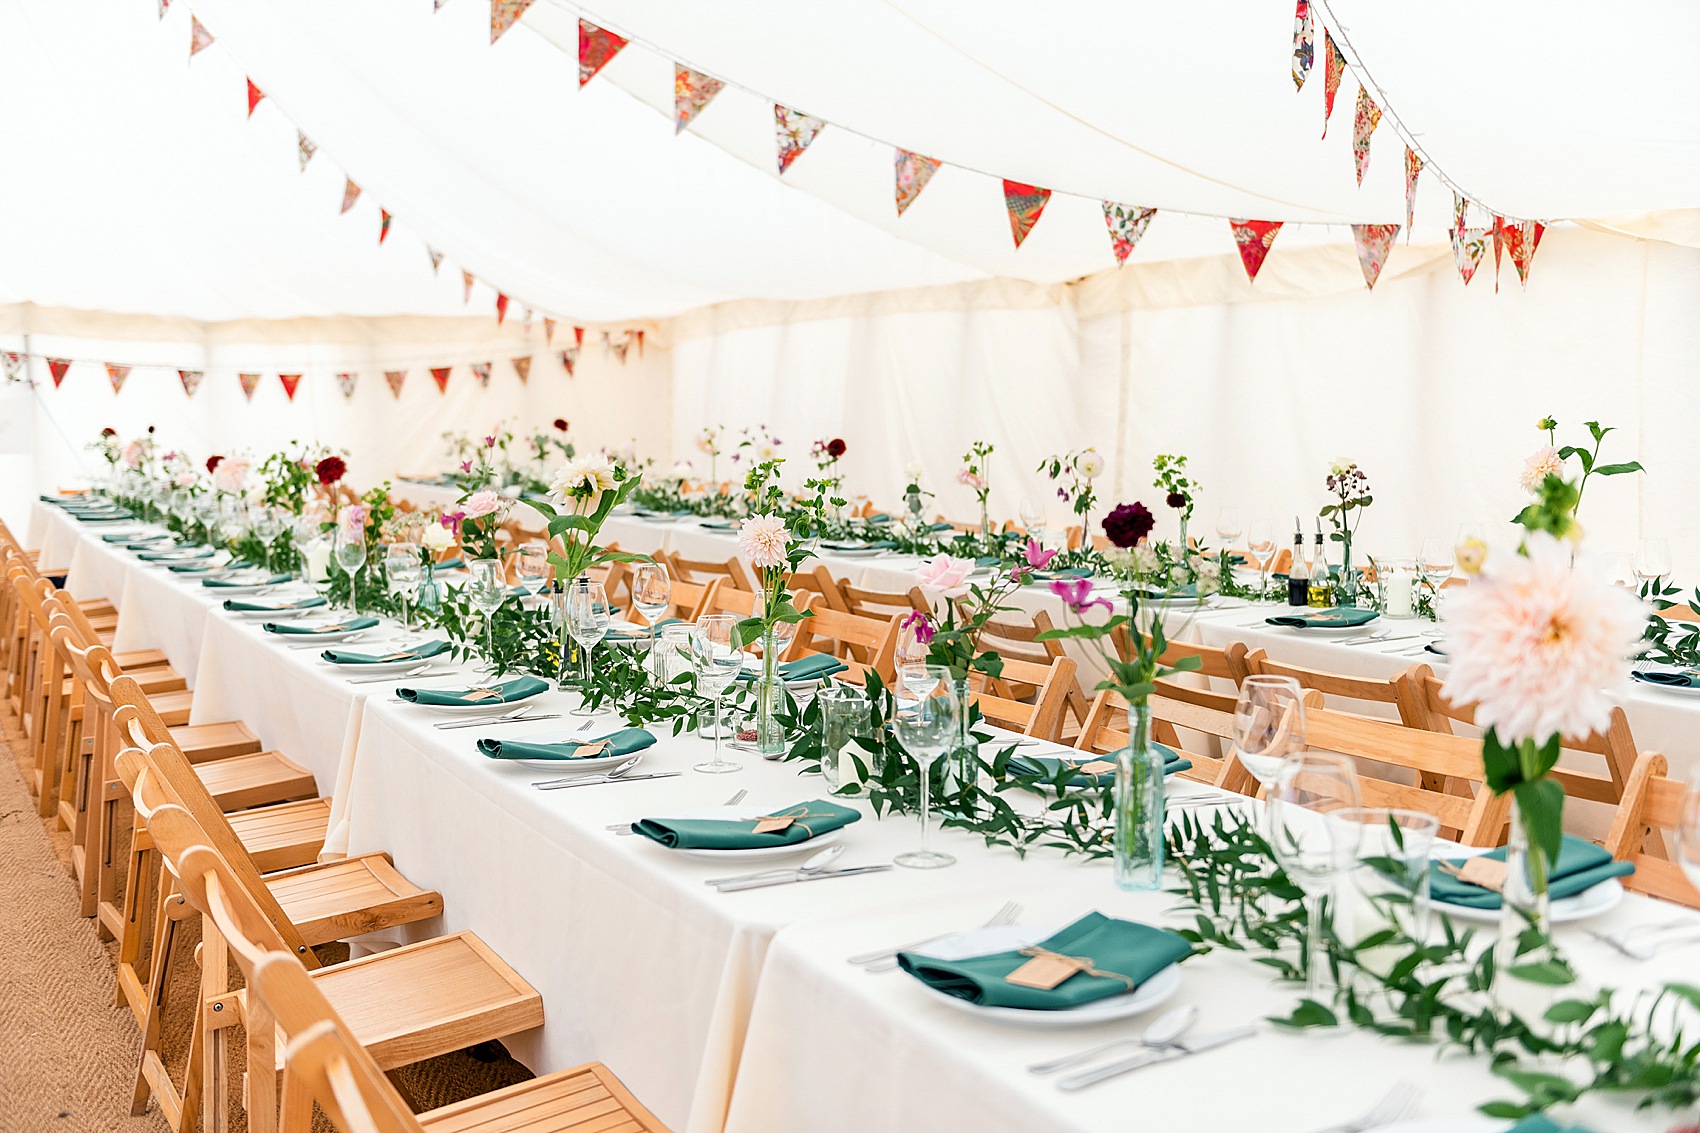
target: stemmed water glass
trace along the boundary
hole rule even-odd
[[[1267,520],[1255,520],[1250,525],[1247,535],[1247,551],[1256,560],[1255,564],[1260,572],[1259,598],[1261,598],[1267,589],[1268,576],[1276,553],[1276,541],[1273,525]]]
[[[1019,504],[1019,518],[1028,538],[1043,545],[1045,532],[1048,524],[1048,515],[1044,508],[1038,501],[1024,497]]]
[[[1232,550],[1245,529],[1243,516],[1237,508],[1223,507],[1218,512],[1215,525],[1216,534],[1221,541],[1220,547],[1225,550]]]
[[[591,683],[591,651],[606,635],[610,621],[610,614],[603,585],[579,576],[568,595],[565,611],[568,631],[581,650],[582,692],[587,697]],[[589,707],[586,698],[571,714],[581,716],[596,716],[596,710]]]
[[[633,565],[629,585],[633,605],[644,617],[648,625],[649,644],[653,648],[655,637],[655,624],[671,607],[671,581],[666,567],[662,563],[644,562]]]
[[[409,541],[397,541],[386,548],[384,561],[386,582],[390,593],[400,601],[403,625],[411,626],[408,607],[408,598],[423,577],[423,567],[420,544]]]
[[[1639,540],[1633,559],[1633,573],[1644,584],[1661,580],[1671,572],[1671,554],[1668,540],[1661,538],[1648,538]]]
[[[1424,580],[1434,591],[1434,601],[1438,604],[1443,586],[1451,576],[1456,566],[1456,546],[1443,538],[1431,537],[1423,540],[1419,552],[1419,566]]]
[[[897,865],[923,869],[938,868],[955,864],[953,855],[930,849],[930,780],[933,763],[953,746],[958,735],[960,714],[964,709],[958,698],[950,669],[942,666],[914,665],[901,669],[894,724],[897,738],[905,750],[917,762],[921,805],[921,845],[919,850],[897,854],[893,860]]]
[[[502,670],[496,659],[493,641],[493,615],[507,597],[506,583],[501,561],[495,558],[473,559],[469,565],[468,595],[472,601],[483,613],[486,626],[486,641],[487,657],[495,675],[500,677]]]
[[[1323,938],[1325,904],[1339,880],[1353,867],[1362,831],[1362,822],[1350,820],[1346,814],[1362,804],[1355,769],[1350,758],[1334,754],[1309,752],[1288,757],[1280,766],[1270,793],[1270,841],[1275,857],[1290,878],[1305,894],[1308,914],[1307,951],[1307,999],[1322,1003],[1325,948]]]
[[[1291,677],[1257,674],[1243,680],[1236,702],[1233,729],[1234,752],[1242,764],[1262,784],[1272,790],[1284,760],[1305,750],[1306,738],[1303,691],[1297,680]]]
[[[698,692],[708,695],[713,700],[713,721],[714,755],[712,761],[696,764],[694,770],[711,775],[739,770],[743,765],[721,758],[721,732],[722,700],[726,690],[742,671],[745,654],[734,645],[734,634],[739,619],[734,615],[714,614],[700,617],[696,620],[691,637],[691,664],[695,673]]]
[[[349,595],[350,609],[354,614],[358,615],[358,575],[366,563],[367,553],[364,536],[364,528],[354,533],[346,532],[339,523],[335,537],[334,554],[338,564],[348,576],[350,587]]]
[[[540,542],[528,542],[520,547],[514,560],[515,572],[522,586],[530,593],[541,593],[546,586],[551,569],[548,557],[548,547]]]
[[[310,550],[313,546],[319,543],[322,537],[320,522],[305,516],[300,516],[293,519],[291,532],[293,541],[301,560],[300,581],[310,585],[314,583]]]

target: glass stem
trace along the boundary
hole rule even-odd
[[[591,678],[590,647],[581,642],[582,686],[583,691],[587,696],[590,688]]]
[[[717,767],[721,762],[720,734],[721,730],[721,694],[717,693],[713,699],[713,719],[712,723],[714,748],[713,763]]]
[[[918,761],[920,769],[921,838],[921,849],[923,854],[929,852],[930,846],[929,832],[930,828],[930,772],[932,764]]]
[[[1307,998],[1319,1003],[1323,1002],[1323,969],[1325,962],[1323,939],[1323,909],[1325,897],[1319,893],[1308,896],[1307,975]]]

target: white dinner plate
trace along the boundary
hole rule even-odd
[[[853,558],[868,558],[875,557],[888,552],[890,548],[865,547],[848,549],[823,547],[818,550],[820,554],[830,557]]]
[[[284,619],[316,614],[322,615],[327,608],[321,605],[294,609],[264,610],[257,611],[243,610],[225,611],[235,617],[247,620],[269,620]]]
[[[1550,904],[1550,919],[1553,924],[1569,923],[1591,918],[1612,910],[1624,899],[1625,890],[1618,879],[1610,878],[1593,886],[1579,894],[1552,900]],[[1491,924],[1497,923],[1501,912],[1499,908],[1483,909],[1451,904],[1437,900],[1431,900],[1431,907],[1436,911],[1456,919]]]
[[[452,663],[452,659],[447,652],[429,658],[360,664],[350,663],[342,664],[321,660],[323,664],[338,672],[349,676],[376,675],[409,671],[422,665],[434,666],[439,662]],[[422,679],[434,675],[428,672],[419,674]],[[398,652],[400,649],[393,649],[388,652]],[[378,651],[380,647],[374,646],[374,652]]]
[[[836,842],[841,838],[843,831],[841,827],[803,841],[785,845],[738,849],[686,849],[663,847],[667,852],[715,862],[731,862],[773,859],[803,855]],[[762,808],[741,804],[734,806],[720,806],[701,808],[688,808],[682,811],[663,815],[645,815],[640,817],[700,819],[745,819],[757,817],[763,813]]]
[[[1376,632],[1371,627],[1375,626],[1379,619],[1373,618],[1360,624],[1348,626],[1291,626],[1269,625],[1269,629],[1285,629],[1303,635],[1329,636],[1333,635],[1350,636],[1354,634],[1365,634]]]
[[[1477,1115],[1471,1116],[1417,1119],[1380,1127],[1375,1133],[1506,1133],[1514,1126],[1510,1120],[1495,1119]]]
[[[273,633],[272,636],[291,644],[306,644],[310,642],[336,643],[357,635],[371,632],[379,626],[343,629],[325,633]]]
[[[431,711],[444,714],[474,714],[485,713],[497,715],[507,712],[540,696],[553,690],[553,685],[531,695],[503,702],[484,702],[462,705],[437,705],[431,704],[415,705]]]
[[[240,583],[215,587],[202,587],[214,596],[228,596],[242,594],[250,594],[265,590],[273,589],[286,584],[280,583],[254,581],[256,582]]]
[[[1665,685],[1638,680],[1632,682],[1635,687],[1678,696],[1700,696],[1700,688]],[[1648,662],[1638,667],[1637,672],[1679,672],[1690,671],[1686,667]]]
[[[610,623],[604,643],[639,648],[647,648],[651,643],[651,638],[647,627],[621,620],[616,620]],[[654,640],[659,641],[662,632],[658,628],[654,634]]]
[[[584,759],[560,760],[518,759],[496,761],[503,763],[556,772],[566,775],[605,771],[635,756],[643,756],[647,751],[610,755]],[[593,738],[575,728],[530,733],[514,738],[514,742],[533,744],[551,744],[588,741]]]
[[[1181,973],[1177,963],[1158,972],[1131,993],[1114,995],[1069,1009],[1045,1010],[979,1005],[915,981],[921,990],[945,1006],[991,1021],[1033,1028],[1068,1028],[1127,1018],[1150,1010],[1168,1000],[1181,985]],[[923,955],[954,960],[1023,948],[1047,939],[1067,925],[1015,925],[973,929],[947,937],[928,945]]]

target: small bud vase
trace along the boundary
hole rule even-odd
[[[1150,743],[1150,707],[1145,702],[1130,704],[1128,711],[1129,745],[1116,753],[1117,764],[1114,791],[1114,864],[1116,885],[1131,892],[1161,890],[1163,882],[1165,814],[1164,755]]]

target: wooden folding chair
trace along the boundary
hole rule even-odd
[[[812,616],[799,621],[795,637],[784,655],[785,661],[822,653],[836,657],[846,664],[847,670],[835,674],[834,679],[856,685],[865,685],[868,671],[876,672],[889,688],[895,677],[895,649],[899,617],[895,615],[887,618],[865,617],[829,608],[810,605]]]
[[[1003,659],[1003,674],[999,681],[1027,684],[1036,690],[1032,703],[1012,699],[997,692],[999,683],[984,678],[983,674],[975,674],[981,687],[972,692],[973,703],[978,706],[984,719],[990,724],[1039,738],[1055,741],[1059,739],[1068,692],[1074,683],[1076,664],[1070,657],[1056,657],[1044,664],[1007,657]]]
[[[852,610],[847,603],[839,582],[823,564],[816,562],[812,567],[802,568],[792,574],[791,585],[794,590],[811,592],[816,595],[813,609],[829,608],[843,612],[863,612]]]
[[[1066,655],[1061,641],[1053,639],[1039,641],[1037,636],[1055,627],[1045,610],[1035,610],[1026,625],[1009,619],[993,619],[985,625],[980,638],[980,649],[995,651],[1005,660],[1021,660],[1043,665]],[[1084,727],[1090,704],[1080,679],[1078,665],[1065,697],[1066,714],[1073,717],[1076,727]],[[1030,700],[1038,692],[1033,686],[1005,678],[993,688],[1000,695],[1017,700]]]
[[[1426,666],[1415,665],[1393,678],[1368,678],[1313,669],[1276,662],[1259,649],[1256,659],[1249,666],[1252,673],[1292,678],[1303,688],[1318,690],[1324,694],[1326,708],[1339,711],[1352,711],[1362,705],[1342,704],[1338,701],[1359,702],[1388,705],[1396,711],[1400,721],[1409,727],[1421,727],[1422,712],[1418,706],[1420,695],[1415,679],[1416,673],[1428,671]]]
[[[846,580],[840,580],[837,585],[844,611],[861,616],[886,618],[894,614],[906,615],[914,611],[930,612],[930,607],[920,586],[912,586],[906,591],[881,591],[864,588],[853,584]]]
[[[717,577],[728,580],[727,587],[755,593],[757,587],[742,560],[735,556],[722,561],[691,560],[678,553],[662,551],[654,556],[657,561],[665,561],[673,578],[694,582],[704,582]]]
[[[1614,858],[1635,864],[1635,874],[1622,879],[1625,887],[1691,907],[1700,908],[1700,893],[1678,866],[1669,860],[1664,850],[1664,831],[1678,831],[1686,784],[1666,776],[1668,765],[1664,756],[1650,751],[1641,755],[1630,773],[1623,799],[1604,845]],[[1652,845],[1661,848],[1657,855],[1647,851]]]
[[[1184,641],[1169,641],[1159,660],[1160,665],[1171,666],[1186,658],[1197,657],[1200,666],[1183,675],[1158,681],[1158,694],[1164,698],[1232,716],[1237,698],[1237,689],[1249,672],[1253,657],[1261,657],[1261,650],[1254,655],[1243,642],[1234,642],[1220,648]],[[1153,739],[1172,747],[1181,747],[1181,741],[1173,721],[1154,716]],[[1127,660],[1132,654],[1132,638],[1125,625],[1112,632],[1112,642],[1120,659]],[[1232,736],[1231,730],[1225,733],[1213,733],[1211,743],[1218,748],[1215,757],[1218,762],[1227,759]],[[1197,678],[1233,683],[1236,692],[1219,692],[1209,685],[1196,683]]]

